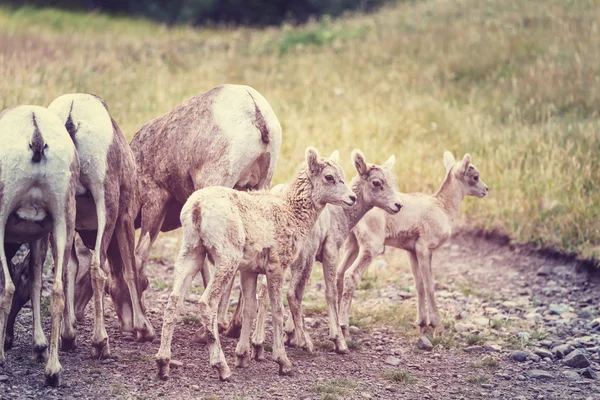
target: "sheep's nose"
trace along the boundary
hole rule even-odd
[[[356,196],[352,195],[349,196],[349,197],[352,202],[354,203],[356,200]]]
[[[489,192],[489,187],[486,186],[485,189],[486,193]]]
[[[395,203],[396,208],[399,210],[403,207],[403,205],[399,203]]]

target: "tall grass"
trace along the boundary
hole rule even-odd
[[[301,157],[304,147],[312,144],[326,153],[339,148],[349,175],[353,175],[349,154],[353,147],[361,148],[369,159],[381,163],[393,152],[397,157],[396,171],[401,191],[435,191],[443,178],[442,152],[448,148],[458,157],[469,151],[491,190],[488,199],[467,199],[463,214],[467,222],[486,229],[498,229],[521,241],[594,258],[600,256],[600,131],[598,109],[600,102],[599,1],[519,0],[494,1],[490,0],[433,0],[397,4],[372,15],[349,15],[339,21],[315,21],[297,28],[287,26],[262,30],[222,27],[214,29],[168,28],[146,21],[37,9],[0,10],[0,109],[23,103],[46,104],[62,93],[80,91],[93,92],[104,97],[119,124],[130,139],[143,123],[169,110],[191,96],[224,82],[243,83],[254,86],[268,98],[284,126],[284,142],[275,180],[279,182],[289,179]]]

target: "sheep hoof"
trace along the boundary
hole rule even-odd
[[[236,362],[235,364],[237,368],[248,368],[250,364],[250,357],[248,353],[249,352],[244,352],[244,353],[240,355],[236,355]]]
[[[227,364],[223,363],[219,362],[221,363],[216,364],[212,367],[218,371],[220,381],[224,381],[226,382],[230,381],[231,377],[231,371]]]
[[[12,348],[13,344],[13,336],[11,335],[6,335],[5,337],[4,346],[4,350],[8,350]]]
[[[136,339],[138,343],[148,342],[151,343],[153,342],[155,335],[153,331],[154,330],[143,329],[141,330],[137,330],[136,333]]]
[[[45,382],[46,386],[54,387],[58,387],[60,384],[60,372],[55,372],[57,373],[51,373],[46,375],[45,378]]]
[[[230,338],[239,338],[241,333],[241,326],[240,326],[232,321],[229,325],[229,326],[223,333],[224,336]]]
[[[158,378],[164,381],[168,380],[170,375],[170,359],[168,358],[158,358],[155,360],[158,368],[157,374]]]
[[[34,348],[34,355],[37,362],[41,363],[46,362],[46,361],[48,357],[47,344],[43,344],[39,345],[35,345]]]
[[[285,362],[280,362],[279,365],[279,375],[284,376],[293,376],[293,371],[292,367],[291,362],[287,361],[287,363]]]
[[[61,349],[65,351],[74,350],[77,346],[76,341],[76,337],[71,338],[67,337],[62,337],[61,340]]]
[[[265,360],[264,347],[262,344],[255,344],[254,346],[253,344],[254,350],[254,359],[257,361],[263,361]]]
[[[105,338],[101,341],[96,343],[92,343],[92,357],[96,359],[102,359],[109,358],[110,356],[110,348],[108,340],[108,338]]]

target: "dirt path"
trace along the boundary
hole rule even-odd
[[[182,362],[184,366],[173,370],[171,379],[166,382],[156,380],[154,358],[159,342],[139,344],[119,332],[116,318],[108,300],[107,323],[113,359],[103,361],[90,359],[91,305],[84,325],[79,328],[79,347],[73,352],[60,354],[63,367],[63,386],[57,389],[43,387],[43,367],[30,359],[31,309],[25,308],[19,317],[14,348],[7,352],[7,364],[0,372],[0,398],[88,398],[253,399],[470,399],[489,398],[512,399],[600,399],[599,380],[587,378],[599,370],[600,320],[598,316],[600,300],[600,283],[597,277],[576,269],[575,265],[511,250],[506,246],[466,236],[453,238],[435,257],[434,265],[437,283],[437,295],[446,330],[430,337],[435,347],[430,353],[416,347],[418,335],[408,322],[414,317],[415,302],[410,270],[401,251],[389,250],[371,269],[357,294],[354,322],[357,326],[350,354],[341,356],[332,352],[327,339],[327,322],[323,311],[324,295],[317,270],[307,295],[307,323],[318,350],[312,355],[300,349],[287,349],[295,368],[295,377],[279,377],[274,361],[252,362],[249,369],[234,369],[232,382],[221,383],[209,366],[207,348],[190,342],[197,325],[194,312],[201,289],[197,288],[188,297],[173,340],[173,358]],[[148,295],[152,323],[159,333],[172,273],[168,268],[177,248],[172,237],[160,239],[153,253],[163,255],[165,262],[155,260],[149,269],[151,284]],[[579,368],[570,368],[555,356],[558,345],[570,346],[582,355],[566,363],[582,362]],[[223,338],[224,350],[230,365],[234,365],[234,340]],[[45,328],[49,330],[49,318],[45,318]]]

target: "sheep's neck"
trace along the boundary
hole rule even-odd
[[[446,178],[437,192],[434,196],[441,204],[443,208],[450,217],[452,221],[459,215],[460,207],[464,197],[462,186],[458,181],[454,175],[452,169],[447,174]]]
[[[306,235],[314,225],[323,207],[316,205],[312,198],[312,186],[307,172],[304,168],[290,186],[286,196],[286,201],[295,219],[295,223],[300,229],[302,234]]]
[[[363,217],[365,214],[373,208],[373,205],[367,204],[364,198],[362,187],[362,181],[358,175],[351,181],[351,188],[354,193],[356,197],[356,201],[354,206],[347,208],[345,207],[343,208],[347,223],[349,231],[353,229],[356,225]]]

